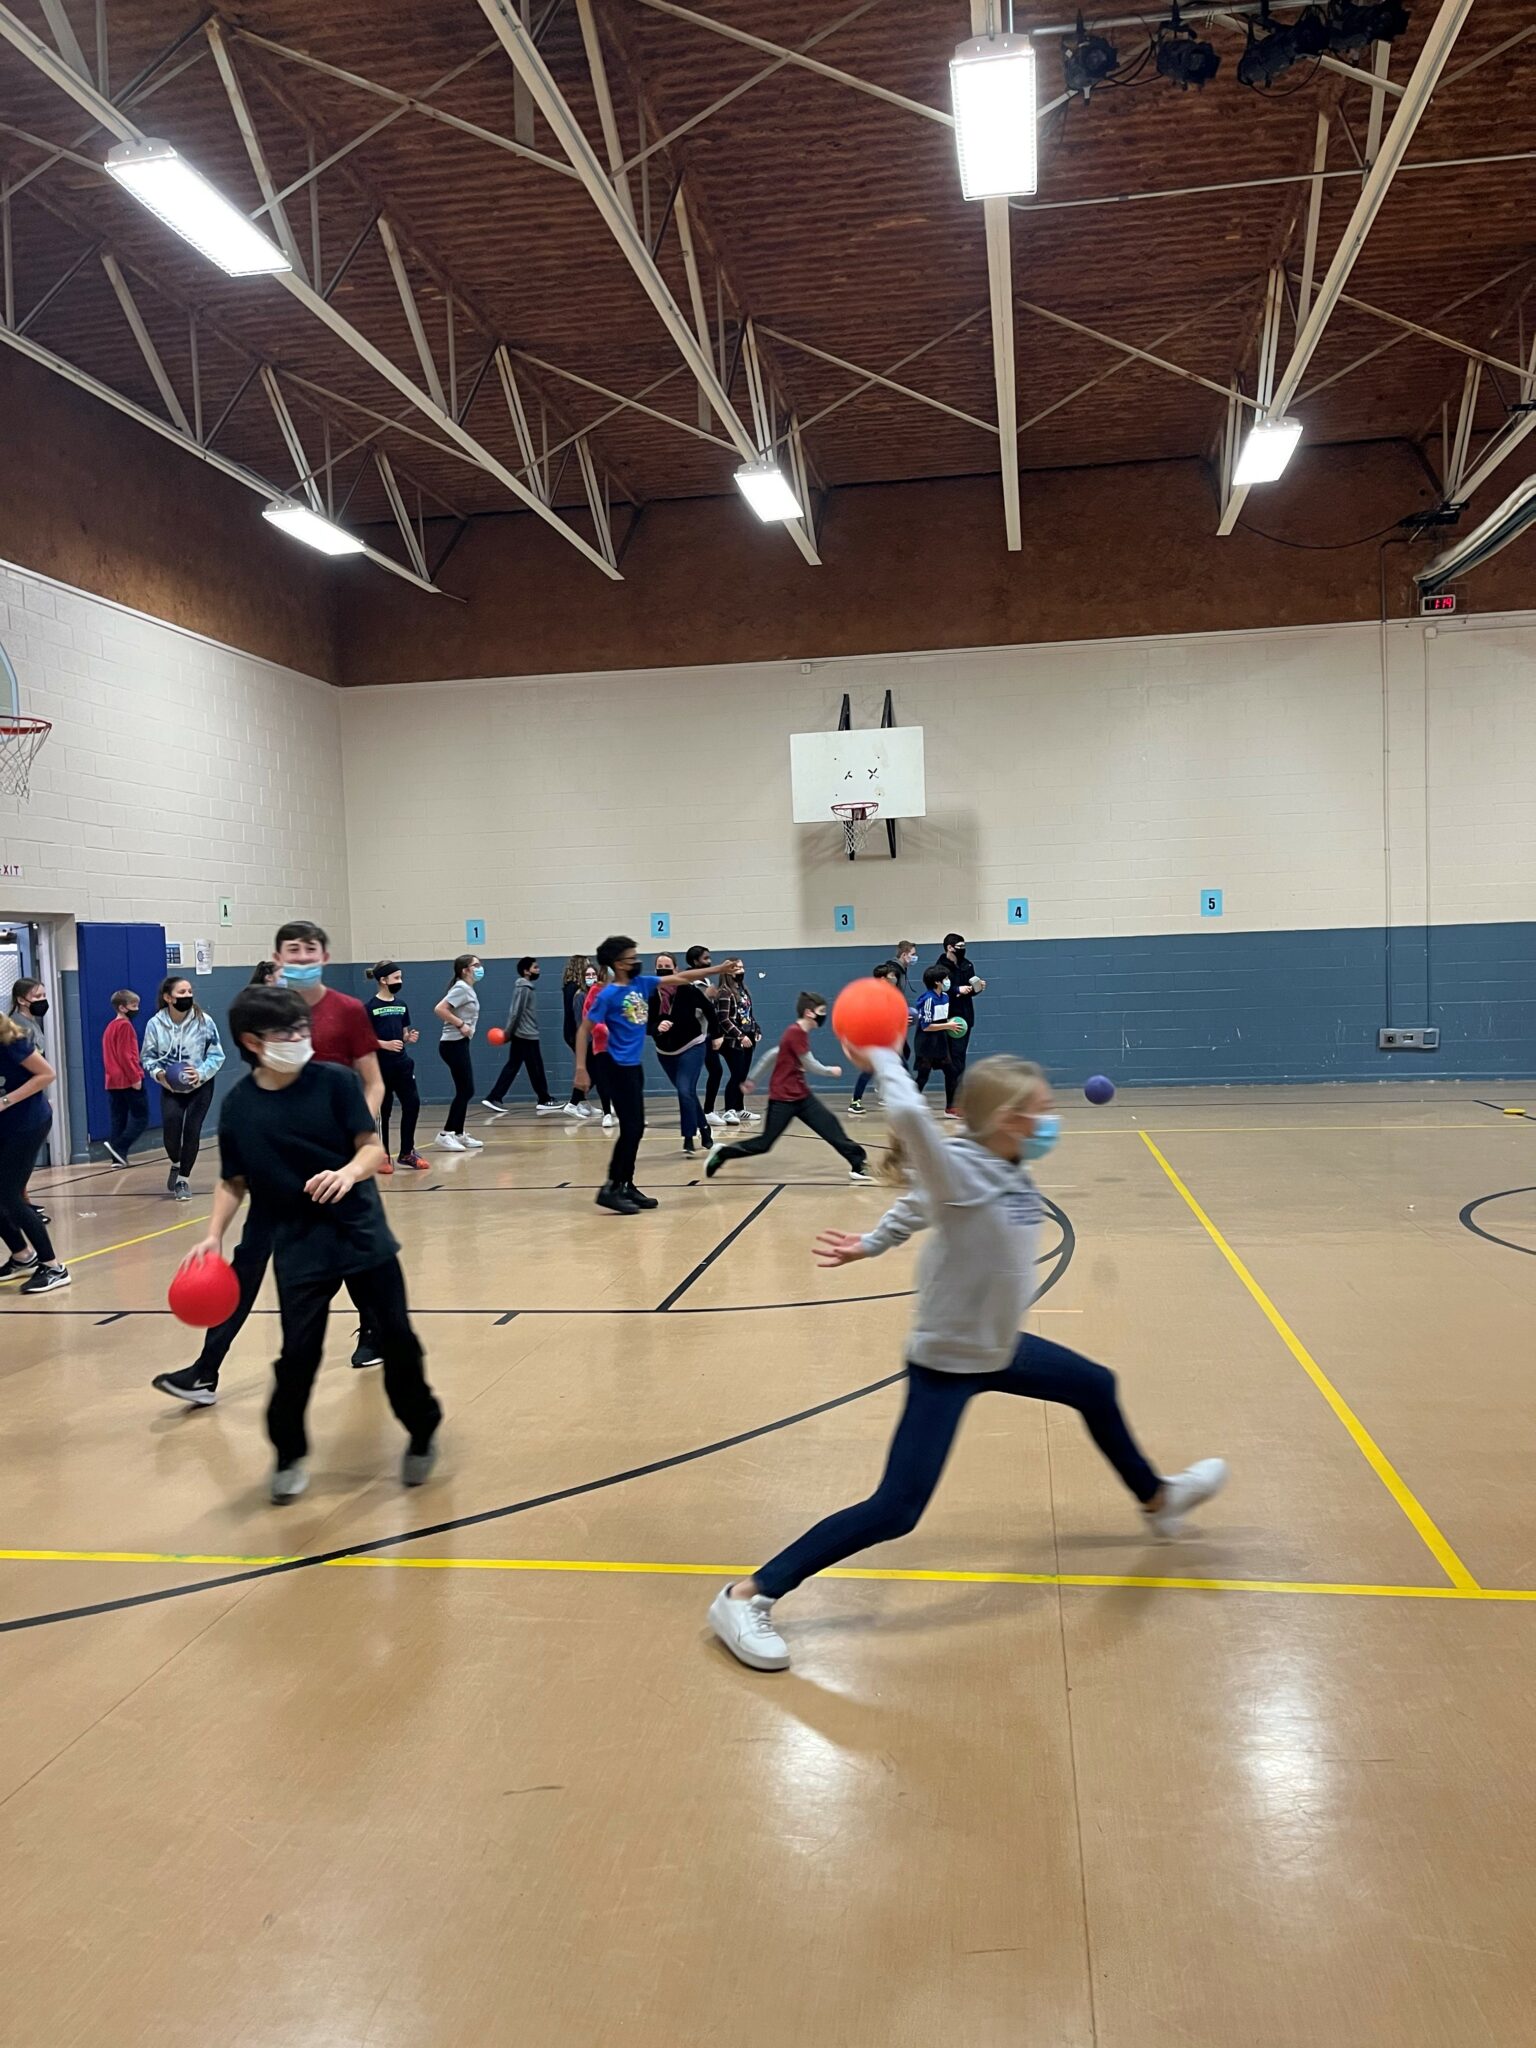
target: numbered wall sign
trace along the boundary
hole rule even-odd
[[[650,937],[665,939],[670,937],[670,913],[651,913],[649,923]]]
[[[1200,916],[1208,918],[1220,917],[1224,915],[1224,892],[1220,889],[1207,889],[1202,892],[1200,906]]]
[[[1019,927],[1028,925],[1030,918],[1029,899],[1021,897],[1007,899],[1007,920],[1010,927]]]
[[[854,906],[835,906],[834,911],[834,930],[839,933],[848,933],[856,930],[856,916]]]
[[[486,936],[486,927],[485,920],[480,918],[467,918],[465,926],[466,943],[472,947],[484,944]]]

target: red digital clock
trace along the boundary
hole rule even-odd
[[[1420,614],[1425,616],[1452,613],[1456,610],[1457,602],[1455,594],[1446,590],[1430,595],[1420,595]]]

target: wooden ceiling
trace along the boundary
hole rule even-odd
[[[615,500],[726,494],[738,458],[707,414],[673,343],[579,181],[275,52],[256,36],[416,97],[463,65],[431,99],[446,114],[559,156],[473,0],[244,0],[219,14],[278,186],[395,115],[287,205],[306,261],[318,237],[323,280],[358,246],[332,297],[347,319],[415,379],[423,373],[373,216],[392,220],[444,384],[451,299],[457,396],[466,399],[495,339],[555,367],[523,371],[535,421],[542,396],[553,443],[583,428]],[[679,176],[699,255],[705,309],[742,415],[750,416],[735,331],[751,315],[774,386],[802,421],[813,473],[827,487],[999,469],[982,209],[961,200],[948,127],[786,63],[630,172],[636,210],[660,243],[658,265],[685,311],[690,291],[670,201]],[[1239,28],[1209,24],[1222,72],[1202,93],[1149,76],[1069,102],[1042,123],[1040,194],[1011,213],[1023,470],[1212,455],[1225,412],[1218,395],[1028,310],[1040,306],[1162,355],[1219,385],[1237,370],[1251,391],[1267,268],[1281,257],[1298,273],[1319,113],[1330,117],[1329,170],[1347,174],[1368,146],[1372,94],[1360,84],[1302,66],[1268,94],[1238,86]],[[505,485],[454,453],[419,413],[346,455],[347,443],[407,409],[373,370],[271,280],[226,281],[94,170],[110,139],[10,47],[0,44],[0,167],[11,184],[47,161],[41,143],[73,148],[10,200],[14,313],[31,339],[164,417],[167,409],[98,256],[115,252],[184,409],[192,412],[191,315],[196,311],[203,428],[221,453],[287,489],[296,471],[253,365],[275,366],[312,466],[335,457],[335,496],[352,522],[388,517],[371,449],[387,450],[412,507],[472,514],[514,507]],[[1351,295],[1479,349],[1523,360],[1536,151],[1536,46],[1528,0],[1477,0],[1409,153],[1411,163],[1501,155],[1513,161],[1399,173],[1352,276]],[[1313,443],[1411,437],[1438,463],[1442,407],[1461,393],[1463,358],[1341,305],[1314,359],[1298,408]],[[163,82],[132,111],[247,207],[261,199],[203,31],[200,0],[107,0],[112,92],[144,73]],[[637,0],[594,0],[625,151],[675,130],[774,60]],[[944,110],[949,54],[969,26],[965,0],[876,0],[816,47],[817,58],[896,93]],[[542,54],[594,145],[600,125],[574,0],[533,0]],[[701,13],[795,48],[853,9],[853,0],[696,0]],[[514,471],[523,461],[494,371],[464,415],[473,434]],[[1359,173],[1330,178],[1321,204],[1319,275],[1360,193]],[[954,410],[941,412],[853,377],[806,348],[895,375]],[[1416,0],[1389,75],[1405,81],[1435,9]],[[577,462],[566,461],[555,500],[590,534]],[[1516,387],[1484,376],[1479,427],[1500,425]],[[647,399],[683,425],[620,409],[571,377]],[[1040,38],[1042,101],[1060,92],[1060,37]],[[67,0],[82,43],[95,61],[90,0]],[[1063,9],[1020,4],[1018,28],[1061,22]],[[40,0],[10,0],[29,28],[48,33]],[[1129,59],[1146,41],[1139,27],[1110,32]],[[39,314],[32,309],[83,258]]]

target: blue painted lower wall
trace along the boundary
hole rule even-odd
[[[1271,932],[1196,932],[1158,937],[1006,941],[975,947],[972,958],[990,984],[978,1007],[974,1055],[1007,1049],[1040,1059],[1064,1085],[1103,1071],[1125,1086],[1520,1077],[1536,1076],[1536,922],[1404,928]],[[795,996],[804,987],[830,996],[878,957],[841,946],[754,952],[747,963],[760,1023],[775,1036],[791,1018]],[[416,1052],[418,1081],[428,1102],[449,1096],[431,1006],[444,993],[449,969],[437,962],[406,962],[406,994],[423,1037]],[[65,993],[71,1074],[71,1118],[77,1156],[84,1156],[85,1102],[79,1080],[81,1046],[93,1058],[106,1019],[79,1019],[77,977],[68,975]],[[569,1086],[570,1060],[559,1032],[561,959],[549,958],[541,985],[545,1058],[557,1097]],[[1378,1052],[1375,1034],[1386,1024],[1439,1026],[1442,1048],[1435,1054]],[[515,980],[514,965],[490,960],[481,990],[485,1024],[504,1019]],[[249,976],[246,968],[219,968],[199,991],[223,1031],[229,1002]],[[503,1057],[481,1037],[474,1046],[478,1092],[489,1090]],[[332,983],[360,997],[371,993],[363,965],[336,963]],[[220,1093],[243,1071],[232,1048]],[[519,1078],[511,1100],[527,1100],[527,1082]],[[652,1062],[651,1085],[665,1087]]]

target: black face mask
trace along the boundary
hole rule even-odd
[[[170,1007],[179,1013],[185,1015],[193,1009],[193,997],[174,998]]]
[[[397,980],[396,982],[385,985],[385,993],[392,996],[398,996],[403,986],[403,982]]]
[[[817,1013],[812,1016],[810,1021],[813,1026],[819,1027],[825,1024],[826,1020],[826,1013]]]
[[[50,1005],[46,998],[34,999],[30,1006],[30,1012],[33,1017],[40,1019],[47,1015]]]

